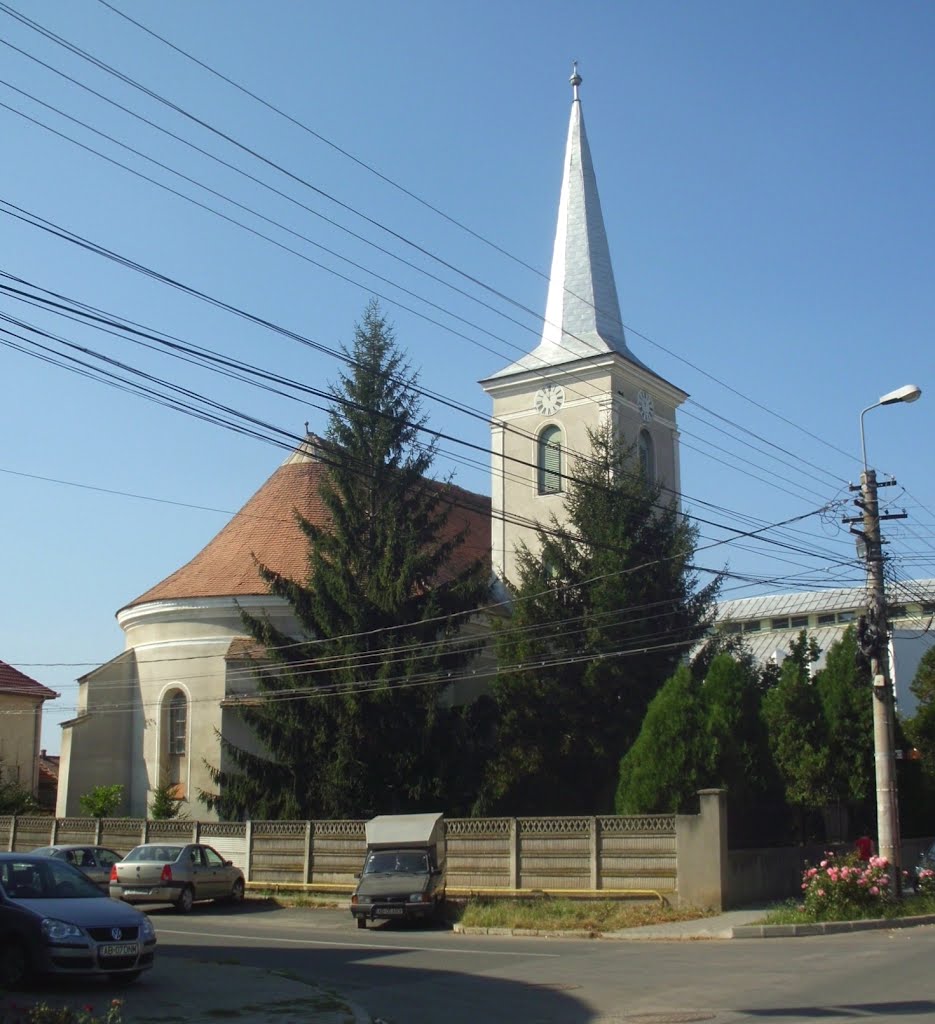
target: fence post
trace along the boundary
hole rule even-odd
[[[252,820],[248,819],[245,824],[245,859],[244,874],[246,882],[251,882],[251,877],[253,835]]]
[[[589,844],[590,866],[590,887],[593,892],[601,888],[600,869],[600,838],[598,830],[598,819],[592,816],[589,820]]]
[[[200,820],[196,820],[193,822],[192,835],[192,839],[193,843],[199,843],[200,839],[201,828],[201,824]]]
[[[509,847],[509,885],[511,889],[515,890],[519,888],[520,875],[519,852],[519,835],[518,820],[511,817],[510,822]]]
[[[55,845],[57,840],[58,830],[58,826],[59,822],[57,818],[53,818],[52,822],[50,840],[50,845]]]
[[[696,815],[676,815],[676,860],[678,899],[679,905],[706,907],[722,910],[729,904],[726,790],[720,789],[698,790],[700,801],[700,813]]]
[[[95,831],[95,845],[100,845],[101,841],[102,831],[102,820],[99,816],[96,820]]]
[[[310,873],[313,861],[312,856],[312,822],[308,819],[305,823],[305,844],[304,855],[303,878],[304,883],[307,884],[311,881]]]
[[[148,818],[144,818],[143,821],[141,831],[141,842],[145,844],[149,839],[149,827],[150,823]]]
[[[14,853],[15,849],[17,817],[12,815],[9,839],[9,851]]]

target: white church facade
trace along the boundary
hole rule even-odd
[[[206,764],[223,765],[219,733],[239,744],[250,741],[236,708],[253,687],[255,647],[244,634],[239,610],[269,615],[280,630],[296,632],[289,606],[268,594],[256,568],[256,560],[293,579],[305,578],[307,541],[296,524],[293,509],[314,522],[326,521],[317,486],[324,468],[310,435],[220,532],[193,559],[116,613],[125,637],[125,651],[80,679],[77,716],[63,724],[57,813],[61,818],[79,813],[79,797],[97,785],[124,785],[124,815],[146,816],[155,787],[168,780],[190,817],[211,818],[196,795],[213,788]],[[490,496],[467,494],[450,526],[470,528],[465,558],[489,557],[493,574],[508,582],[515,574],[517,544],[535,545],[534,523],[563,516],[564,496],[576,454],[589,451],[588,430],[610,422],[635,449],[645,472],[677,499],[680,488],[677,411],[687,394],[655,373],[628,348],[579,95],[581,80],[576,70],[543,332],[534,350],[480,382],[492,401],[492,471]],[[109,713],[118,706],[130,713]]]

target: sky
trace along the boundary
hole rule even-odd
[[[868,462],[899,483],[881,494],[910,517],[885,524],[891,573],[904,580],[935,577],[935,347],[935,4],[910,0],[884,5],[863,0],[559,3],[552,0],[344,3],[223,0],[1,0],[0,10],[0,266],[0,287],[49,292],[323,391],[339,377],[341,349],[371,297],[378,297],[425,389],[466,408],[426,400],[430,426],[466,443],[442,442],[436,472],[489,494],[489,400],[477,383],[535,346],[541,330],[569,112],[571,61],[579,61],[582,101],[629,346],[651,368],[692,395],[680,412],[683,508],[699,525],[697,565],[728,570],[723,597],[860,584],[864,574],[843,518],[861,471],[859,413],[886,392],[910,382],[924,389],[921,402],[872,410],[865,419]],[[265,390],[60,316],[2,291],[0,330],[0,530],[5,554],[0,657],[62,695],[44,706],[42,744],[57,753],[62,722],[74,716],[78,677],[124,649],[115,612],[194,556],[278,467],[292,438],[326,427],[326,402],[290,389]],[[264,424],[258,437],[189,415],[58,365],[67,354],[126,376],[136,369],[197,393]],[[25,24],[17,13],[147,88],[145,93]],[[245,312],[251,320],[166,283],[165,277]],[[736,533],[804,517],[752,540]],[[124,258],[120,264],[87,247],[89,241]]]

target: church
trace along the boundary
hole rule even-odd
[[[292,511],[319,525],[328,523],[317,488],[323,469],[315,436],[309,435],[196,557],[116,612],[126,645],[119,655],[79,679],[78,714],[63,725],[56,815],[79,815],[79,797],[97,785],[123,785],[123,815],[145,818],[155,788],[167,779],[190,818],[211,819],[196,794],[213,788],[205,762],[221,764],[219,733],[240,746],[250,740],[236,710],[254,676],[255,643],[244,634],[240,611],[267,616],[285,633],[296,632],[289,605],[267,593],[255,560],[295,580],[306,573],[306,542]],[[628,348],[580,100],[581,78],[576,68],[571,78],[572,98],[543,331],[535,349],[479,382],[491,400],[491,495],[463,494],[449,528],[470,530],[463,557],[487,556],[498,581],[515,578],[517,545],[535,546],[534,523],[563,518],[568,458],[589,448],[588,431],[609,423],[635,446],[644,472],[677,496],[680,490],[677,410],[688,395],[655,373]],[[133,708],[131,713],[107,713],[114,706]]]

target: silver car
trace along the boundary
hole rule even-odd
[[[245,885],[243,872],[206,844],[155,842],[139,845],[111,868],[109,896],[131,903],[169,903],[182,913],[190,911],[194,902],[204,900],[223,900],[238,903],[244,899]]]
[[[52,857],[72,864],[80,870],[107,895],[112,866],[121,859],[122,855],[108,848],[92,845],[70,844],[57,844],[52,846],[40,847],[31,852],[36,855]]]

